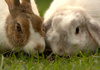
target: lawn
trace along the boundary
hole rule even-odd
[[[15,54],[14,54],[4,57],[3,63],[2,70],[100,70],[100,53],[98,51],[94,54],[89,55],[83,54],[80,56],[76,56],[64,57],[60,57],[56,55],[55,54],[55,58],[54,55],[50,57],[47,58],[47,56],[45,59],[44,55],[45,54],[43,54],[39,56],[38,54],[36,55],[26,55],[21,52],[18,54],[19,53]],[[1,59],[1,54],[0,57]],[[52,58],[53,56],[53,60]]]
[[[49,56],[45,56],[45,54],[42,54],[39,56],[38,52],[37,55],[28,55],[22,52],[19,52],[15,54],[10,54],[8,57],[7,54],[4,58],[3,62],[3,66],[1,65],[2,63],[2,56],[0,53],[0,70],[100,70],[100,50],[96,49],[98,50],[93,54],[89,54],[81,53],[81,55],[79,56],[75,55],[75,56],[66,57],[62,56],[64,57],[60,57],[56,55]],[[36,2],[38,5],[39,11],[42,18],[43,16],[43,15],[50,4],[51,0],[36,0]]]

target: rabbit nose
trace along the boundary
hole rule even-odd
[[[34,49],[39,52],[40,51],[42,50],[43,46],[42,47],[39,43]]]

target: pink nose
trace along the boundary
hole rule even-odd
[[[39,43],[34,49],[38,51],[42,50],[43,46],[42,47]]]

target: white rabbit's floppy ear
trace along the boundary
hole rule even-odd
[[[22,3],[26,2],[30,3],[30,0],[22,0]]]
[[[49,20],[43,23],[43,27],[45,28],[45,32],[46,32],[50,29],[52,21],[52,18],[49,19]]]
[[[92,37],[99,45],[100,48],[100,23],[98,23],[94,20],[93,19],[89,19],[89,21],[87,21],[86,26],[88,31]]]

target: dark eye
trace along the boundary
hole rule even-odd
[[[76,34],[79,34],[79,27],[77,27],[76,30]]]
[[[17,31],[21,31],[21,27],[19,23],[17,23],[16,26]]]

